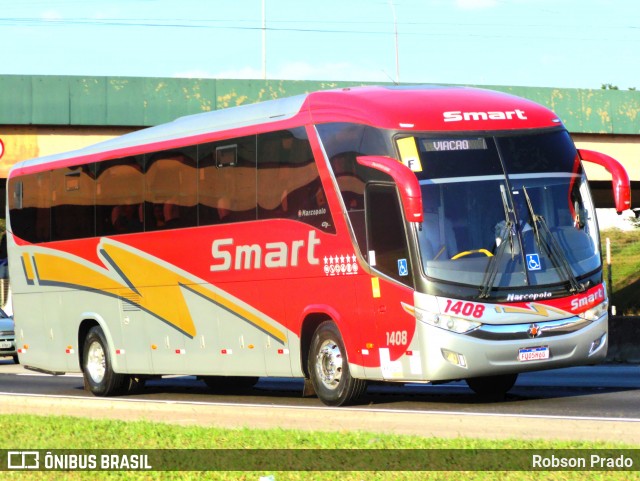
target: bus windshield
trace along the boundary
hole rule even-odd
[[[569,284],[572,291],[582,291],[580,279],[601,267],[595,215],[584,173],[575,148],[566,130],[525,135],[479,136],[458,137],[426,136],[414,138],[421,165],[417,174],[422,188],[424,219],[418,235],[423,272],[429,279],[480,287],[481,297],[487,297],[492,289]]]

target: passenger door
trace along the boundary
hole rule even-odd
[[[387,183],[369,183],[365,192],[365,202],[367,233],[367,255],[370,266],[382,275],[372,278],[372,299],[375,327],[374,351],[370,355],[378,355],[383,379],[398,379],[411,377],[414,363],[400,357],[414,354],[409,348],[415,332],[415,317],[403,308],[403,303],[413,307],[413,274],[402,210],[395,185]]]

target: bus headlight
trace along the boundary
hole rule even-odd
[[[592,321],[596,321],[606,314],[608,309],[608,301],[604,301],[604,302],[585,311],[579,314],[581,318]]]
[[[480,322],[472,321],[447,315],[443,315],[431,312],[429,312],[416,308],[415,313],[416,319],[435,327],[458,333],[465,333],[478,328],[481,324]]]

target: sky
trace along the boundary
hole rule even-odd
[[[368,82],[434,83],[600,89],[606,83],[623,89],[640,88],[640,3],[636,0],[193,0],[0,0],[0,75],[65,75],[252,79],[318,80]]]

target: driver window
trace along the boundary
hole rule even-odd
[[[402,213],[395,185],[368,184],[366,189],[365,196],[368,253],[368,260],[371,266],[383,273],[407,285],[413,285],[413,280],[404,224]]]

